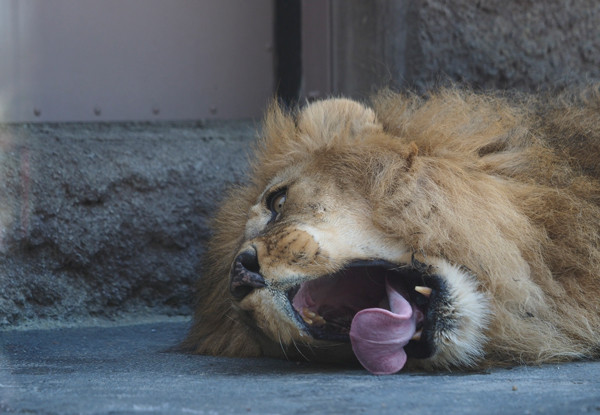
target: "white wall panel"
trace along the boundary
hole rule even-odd
[[[272,19],[272,0],[0,0],[0,121],[9,122],[34,121],[66,121],[237,118],[259,116],[273,92]]]

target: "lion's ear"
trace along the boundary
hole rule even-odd
[[[320,146],[326,145],[331,142],[337,139],[341,139],[345,141],[349,139],[359,139],[373,133],[381,132],[383,129],[382,125],[377,121],[376,116],[373,110],[353,100],[345,99],[330,99],[316,102],[311,104],[300,112],[297,125],[300,135],[306,135],[310,137],[313,142]]]
[[[329,99],[312,103],[303,109],[294,117],[275,102],[271,104],[264,123],[263,137],[256,149],[254,166],[255,176],[269,178],[296,157],[303,158],[307,154],[329,146],[354,140],[360,140],[369,136],[383,132],[383,126],[379,123],[373,110],[355,101],[347,99]]]

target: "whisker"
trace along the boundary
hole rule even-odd
[[[294,346],[298,352],[307,362],[310,361],[302,352],[298,346],[295,340],[292,337],[292,342]]]
[[[285,348],[282,341],[281,336],[282,335],[278,332],[279,343],[285,358],[285,359],[289,361],[290,360],[286,353]]]

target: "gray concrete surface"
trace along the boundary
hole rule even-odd
[[[549,0],[540,2],[511,0],[468,1],[422,0],[414,11],[415,27],[418,32],[418,49],[412,59],[416,65],[407,62],[409,75],[416,83],[425,84],[435,76],[444,75],[455,81],[466,81],[472,84],[488,88],[513,88],[535,90],[541,87],[564,87],[572,82],[600,81],[600,3],[595,0]]]
[[[251,121],[207,122],[109,123],[37,124],[0,125],[0,327],[28,324],[42,325],[96,318],[117,318],[125,314],[190,314],[193,286],[200,272],[204,244],[209,236],[209,220],[229,183],[243,180],[249,146],[256,136],[259,125]]]
[[[266,359],[232,359],[180,354],[167,351],[184,336],[188,323],[183,321],[157,321],[149,324],[97,328],[91,327],[23,331],[11,330],[0,332],[0,412],[23,414],[152,414],[400,414],[561,414],[600,413],[600,362],[584,362],[538,367],[519,367],[474,373],[402,373],[391,376],[374,376],[357,367],[350,368]]]
[[[507,0],[420,0],[416,1],[362,0],[333,0],[333,43],[332,47],[333,65],[332,72],[334,92],[360,97],[368,96],[376,87],[414,88],[421,91],[438,82],[463,82],[476,87],[529,90],[561,88],[569,85],[600,81],[600,3],[596,0],[557,0],[533,1]]]

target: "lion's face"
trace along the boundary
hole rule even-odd
[[[249,317],[257,328],[276,343],[310,346],[313,350],[333,344],[346,343],[366,368],[375,373],[391,373],[402,369],[408,356],[424,359],[433,359],[442,364],[455,363],[456,355],[465,363],[481,352],[482,330],[486,320],[485,298],[477,292],[477,284],[467,272],[439,259],[416,257],[408,244],[396,235],[386,231],[378,221],[373,204],[369,202],[375,179],[369,172],[382,167],[364,165],[363,178],[339,176],[353,156],[364,156],[365,150],[354,144],[345,151],[338,149],[334,152],[322,151],[283,170],[273,177],[248,211],[243,240],[230,267],[229,288],[236,308]],[[378,147],[376,142],[364,143],[377,160],[384,160],[388,147]],[[412,184],[405,182],[408,199]],[[407,157],[404,153],[404,168],[408,170]]]
[[[348,336],[349,327],[341,325],[341,316],[323,324],[310,324],[306,312],[326,312],[315,305],[298,311],[292,302],[303,283],[323,278],[331,283],[336,279],[329,277],[354,262],[376,260],[398,263],[406,253],[406,248],[374,229],[369,220],[371,207],[359,197],[345,197],[330,178],[311,174],[309,165],[288,171],[273,180],[250,209],[245,229],[244,241],[231,268],[231,292],[239,302],[239,307],[252,312],[259,326],[274,338],[285,342],[313,335],[317,338],[337,337],[341,334]],[[328,296],[331,300],[338,296],[332,283],[330,287],[320,284],[319,290],[334,289]]]

